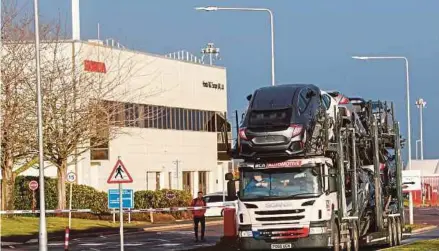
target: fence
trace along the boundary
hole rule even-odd
[[[439,186],[439,176],[423,176],[421,180],[421,189],[423,190],[419,191],[413,192],[413,200],[414,206],[439,206],[439,198],[438,194]]]

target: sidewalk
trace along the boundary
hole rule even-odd
[[[169,230],[191,228],[193,223],[192,220],[184,220],[180,221],[148,224],[135,226],[124,227],[124,233],[148,232],[163,231]],[[119,227],[117,222],[115,227],[105,228],[93,228],[85,230],[70,230],[70,240],[82,238],[90,238],[95,237],[115,235],[119,235]],[[27,244],[38,243],[38,233],[37,233],[33,235],[19,236],[10,236],[1,238],[1,246],[13,246]],[[48,241],[63,241],[65,236],[65,231],[58,231],[56,232],[48,234]],[[206,226],[219,225],[223,223],[223,219],[213,218],[211,219],[207,218],[206,222]]]

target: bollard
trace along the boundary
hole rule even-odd
[[[151,223],[154,223],[153,214],[152,210],[151,212],[150,210],[150,219]]]
[[[223,216],[224,214],[224,227],[223,234],[224,232],[224,237],[230,237],[232,238],[237,236],[236,221],[235,209],[233,208],[225,208],[224,211]]]
[[[69,229],[70,228],[66,227],[65,234],[65,243],[64,250],[68,250],[69,242]]]

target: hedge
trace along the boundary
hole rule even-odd
[[[77,209],[91,209],[94,215],[78,214],[74,214],[75,217],[88,218],[99,218],[112,219],[111,211],[108,208],[108,200],[107,193],[98,191],[92,187],[84,185],[79,185],[73,184],[73,189],[72,208]],[[137,209],[188,206],[192,198],[191,194],[185,191],[164,189],[159,191],[136,191],[134,194],[134,207]],[[29,210],[32,206],[32,191],[28,188],[29,181],[38,179],[36,177],[20,176],[16,178],[15,189],[15,208],[18,210]],[[57,179],[47,178],[45,180],[46,209],[56,209],[57,205]],[[144,220],[149,219],[149,214],[132,214],[132,220]],[[180,212],[178,213],[171,213],[172,218],[186,218],[189,214]],[[167,191],[173,191],[175,195],[174,199],[169,199],[165,196]],[[39,190],[35,191],[36,207],[39,208]],[[69,202],[69,186],[66,187],[67,207]]]

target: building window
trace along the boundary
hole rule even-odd
[[[163,114],[164,107],[156,107],[156,114],[158,126],[156,127],[159,129],[164,129],[164,125],[163,121],[164,115],[163,117],[164,112]]]
[[[168,188],[171,189],[172,189],[172,182],[173,184],[172,180],[173,182],[172,176],[172,172],[168,172]]]
[[[207,172],[205,171],[199,171],[198,174],[199,186],[199,191],[202,191],[204,195],[205,194],[207,193]]]
[[[161,189],[160,184],[160,172],[156,172],[156,180],[155,178],[156,184],[156,191],[159,191]]]
[[[109,139],[108,130],[100,130],[100,132],[96,135],[90,139],[90,156],[91,160],[109,160]]]
[[[200,117],[201,111],[195,110],[194,111],[194,126],[193,130],[196,131],[201,131],[200,126]]]
[[[192,185],[191,178],[191,172],[187,171],[183,171],[183,190],[188,192],[192,193],[192,188],[191,183]]]
[[[208,120],[207,125],[208,123],[208,127],[207,131],[210,132],[215,132],[216,118],[216,116],[215,112],[213,112],[209,111],[208,114]]]

